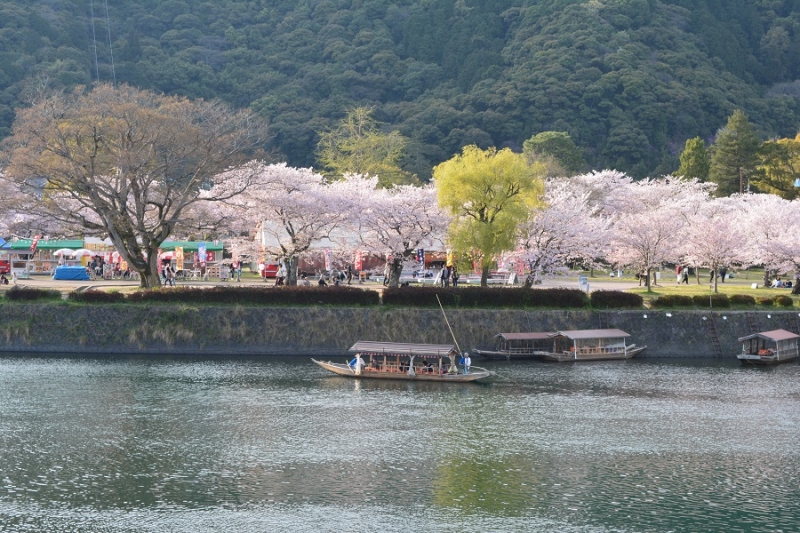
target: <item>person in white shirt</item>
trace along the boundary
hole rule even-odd
[[[463,362],[464,360],[464,373],[465,375],[469,373],[469,369],[471,365],[471,360],[469,355],[468,352],[465,352]]]

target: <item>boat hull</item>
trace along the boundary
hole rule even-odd
[[[601,353],[579,353],[577,357],[569,353],[560,353],[546,352],[541,354],[541,359],[545,361],[556,362],[570,362],[593,361],[620,360],[630,359],[644,351],[647,347],[643,346],[625,351],[621,351]]]
[[[763,366],[776,365],[796,361],[798,357],[791,357],[779,359],[773,355],[769,356],[751,355],[740,355],[742,354],[736,356],[743,365],[750,365]]]
[[[493,360],[541,360],[543,351],[520,352],[514,353],[501,350],[497,351],[472,349],[472,353],[476,354],[486,359]]]
[[[414,375],[410,375],[404,372],[380,372],[363,368],[361,374],[357,374],[346,364],[320,361],[312,359],[319,366],[333,373],[344,377],[364,379],[383,379],[413,381],[458,382],[471,382],[491,377],[494,373],[479,367],[471,367],[470,374],[435,374],[419,373]]]

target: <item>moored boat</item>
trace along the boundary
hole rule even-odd
[[[742,353],[736,356],[743,364],[764,365],[771,365],[789,362],[798,358],[798,340],[800,336],[786,330],[780,329],[756,333],[739,338],[738,341],[742,343]]]
[[[493,373],[481,367],[471,366],[467,370],[463,365],[460,369],[455,359],[460,355],[455,345],[424,344],[359,341],[348,350],[355,355],[349,363],[325,362],[311,359],[323,368],[338,375],[353,378],[388,379],[422,381],[458,382],[476,381],[490,377]]]
[[[552,337],[550,332],[524,332],[520,333],[498,333],[495,337],[495,346],[494,350],[487,350],[473,349],[473,353],[491,360],[517,360],[540,359],[543,353],[547,352],[553,347]]]
[[[646,347],[626,343],[631,335],[619,329],[595,329],[591,330],[578,330],[560,331],[550,334],[551,342],[551,350],[541,353],[541,358],[546,361],[566,362],[571,361],[592,361],[629,359],[641,353]]]

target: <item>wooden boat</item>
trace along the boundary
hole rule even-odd
[[[798,358],[798,335],[782,329],[756,333],[738,339],[742,344],[742,353],[736,356],[743,364],[764,365],[771,365],[789,362]]]
[[[517,360],[540,359],[543,353],[550,351],[553,345],[552,338],[550,332],[525,332],[521,333],[500,333],[495,336],[495,350],[485,350],[473,349],[473,353],[492,360]]]
[[[595,329],[593,330],[581,330],[561,331],[550,334],[552,343],[551,351],[541,353],[541,358],[546,361],[564,362],[569,361],[592,361],[630,359],[645,350],[646,346],[638,347],[634,344],[627,344],[626,339],[631,335],[619,329]]]
[[[455,359],[460,355],[455,345],[444,345],[359,341],[350,348],[349,352],[354,353],[355,357],[348,363],[325,362],[311,359],[323,368],[338,375],[353,378],[386,379],[419,381],[464,382],[474,381],[490,377],[494,373],[481,367],[471,366],[465,375],[463,368],[459,369]]]

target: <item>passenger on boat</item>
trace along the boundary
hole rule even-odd
[[[356,354],[356,356],[350,361],[349,365],[357,375],[361,375],[361,371],[366,365],[360,354]]]
[[[433,367],[427,360],[423,360],[423,372],[428,373],[433,373]]]

